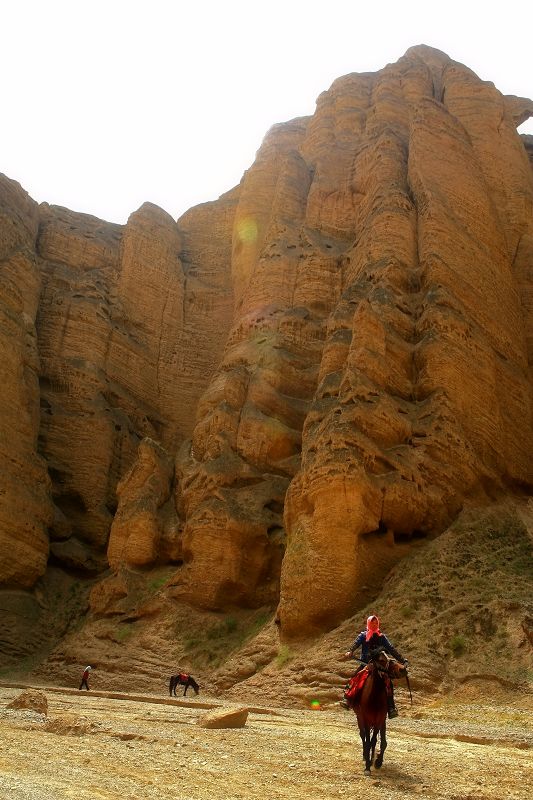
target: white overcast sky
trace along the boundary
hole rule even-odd
[[[238,183],[271,124],[314,112],[316,97],[337,77],[350,72],[374,71],[399,58],[410,46],[422,43],[439,48],[497,86],[502,93],[533,97],[533,1],[434,0],[393,2],[386,0],[189,0],[32,0],[0,0],[0,63],[2,83],[0,138],[0,171],[19,181],[32,197],[121,223],[146,200],[156,203],[176,218],[194,204],[214,199]],[[533,133],[532,119],[519,130]]]

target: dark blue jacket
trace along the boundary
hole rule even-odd
[[[361,660],[367,663],[370,659],[370,651],[381,648],[402,664],[405,660],[384,634],[379,635],[374,633],[368,642],[366,639],[366,631],[362,631],[358,636],[350,649],[352,656],[354,652],[358,647],[362,646],[361,655]]]

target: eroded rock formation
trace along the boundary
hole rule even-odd
[[[98,613],[120,606],[137,569],[176,563],[172,595],[208,609],[279,604],[277,621],[284,637],[305,636],[335,625],[354,610],[416,538],[440,533],[463,506],[511,492],[532,492],[533,192],[530,137],[520,137],[515,128],[533,113],[532,101],[505,95],[438,51],[420,45],[380,72],[344,76],[318,98],[315,115],[272,127],[240,185],[216,201],[191,209],[176,223],[160,209],[145,203],[122,227],[56,207],[37,206],[12,181],[2,181],[2,290],[5,404],[1,453],[7,465],[0,528],[5,546],[0,576],[8,584],[30,587],[45,569],[49,546],[54,561],[94,576],[109,563],[115,574],[93,589],[90,606]]]

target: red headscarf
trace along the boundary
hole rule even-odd
[[[381,635],[379,618],[375,615],[370,615],[367,620],[366,637],[366,641],[369,641],[374,634]]]

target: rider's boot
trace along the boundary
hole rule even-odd
[[[398,711],[395,705],[394,696],[392,691],[391,693],[387,695],[388,707],[388,718],[391,719],[398,717]]]

